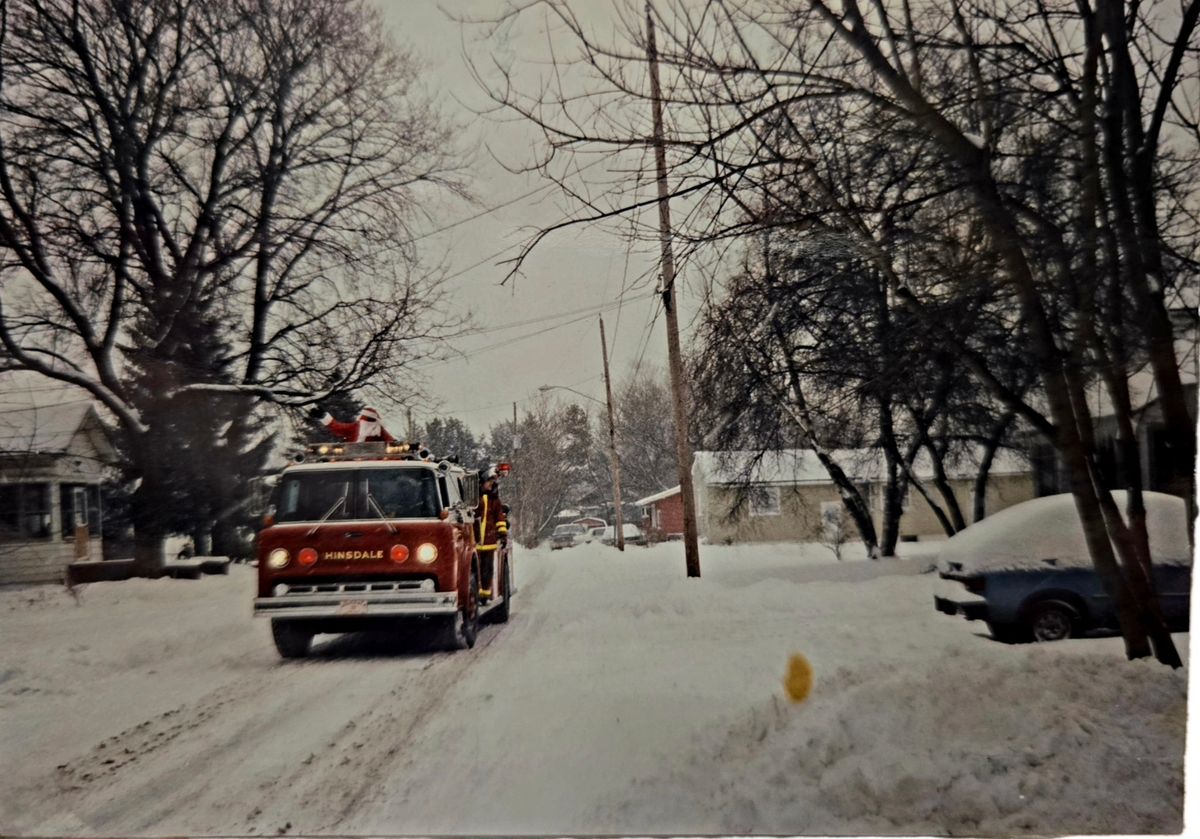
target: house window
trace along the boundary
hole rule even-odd
[[[0,539],[15,540],[40,539],[50,536],[50,496],[49,485],[44,483],[35,484],[11,484],[0,486]]]
[[[781,514],[780,490],[778,487],[754,486],[750,488],[749,501],[749,511],[751,516],[777,516]]]

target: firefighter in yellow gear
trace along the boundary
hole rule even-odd
[[[499,473],[494,465],[481,473],[480,492],[480,501],[476,511],[477,528],[476,537],[476,550],[480,560],[480,584],[479,597],[485,601],[492,597],[494,573],[498,565],[497,554],[504,551],[508,537],[507,509],[501,501],[498,489]]]

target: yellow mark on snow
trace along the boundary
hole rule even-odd
[[[785,689],[790,700],[794,703],[801,703],[809,696],[813,683],[813,673],[811,665],[803,655],[797,653],[789,657],[787,673],[783,681]]]

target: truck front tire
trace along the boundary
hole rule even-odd
[[[306,657],[309,653],[314,633],[306,629],[295,621],[288,620],[272,619],[271,626],[273,639],[277,650],[280,656],[285,659],[297,659]]]
[[[477,638],[479,617],[478,606],[478,574],[476,566],[472,563],[468,585],[467,600],[456,614],[447,620],[443,632],[444,646],[452,651],[474,647]]]

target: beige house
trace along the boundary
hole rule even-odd
[[[0,412],[0,584],[58,582],[64,579],[68,564],[79,559],[102,559],[100,485],[108,468],[117,461],[116,451],[92,403],[76,402]]]
[[[828,542],[840,527],[843,540],[852,541],[858,538],[834,484],[814,453],[808,450],[770,451],[755,464],[753,452],[697,452],[692,463],[699,532],[710,543],[759,542]],[[985,510],[990,514],[1035,496],[1034,476],[1028,460],[1013,451],[999,452],[989,472]],[[870,507],[877,531],[882,527],[885,463],[880,449],[835,450],[834,459],[858,487]],[[945,537],[945,533],[928,501],[910,487],[900,524],[900,539],[908,541]],[[950,482],[962,512],[969,522],[974,504],[974,485],[978,462],[966,456],[948,467]],[[913,470],[920,479],[931,479],[932,471],[928,458],[918,458]]]

